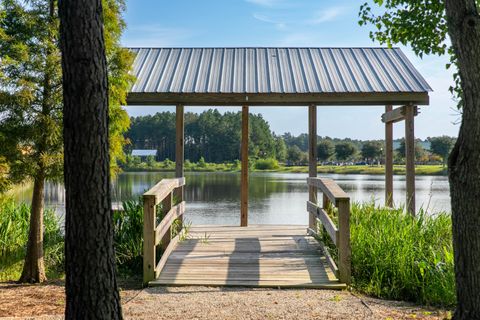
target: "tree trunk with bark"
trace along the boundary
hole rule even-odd
[[[46,280],[43,255],[43,223],[44,201],[44,174],[40,173],[34,180],[33,192],[31,205],[29,233],[25,260],[22,273],[19,282],[24,283],[39,283]]]
[[[457,59],[463,94],[463,116],[458,139],[449,159],[449,177],[451,192],[453,235],[457,300],[457,308],[453,319],[480,319],[480,19],[475,0],[446,0],[446,10],[449,33]]]
[[[64,153],[66,200],[66,246],[66,319],[121,319],[122,315],[115,271],[115,260],[113,244],[113,227],[110,192],[109,150],[108,135],[108,97],[107,72],[103,31],[102,0],[64,0],[59,2],[59,13],[61,25],[60,34],[62,57],[64,97]]]

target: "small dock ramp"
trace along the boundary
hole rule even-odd
[[[183,198],[184,178],[162,180],[143,195],[144,205],[144,264],[143,272],[144,284],[149,286],[168,285],[237,286],[286,288],[290,287],[313,288],[344,289],[350,282],[350,261],[351,257],[349,220],[350,212],[349,196],[332,180],[320,178],[308,178],[308,186],[314,191],[306,204],[306,208],[310,215],[310,226],[276,225],[226,226],[220,225],[196,226],[185,228],[183,224],[183,216],[186,206]],[[336,261],[323,244],[315,239],[329,237],[331,243],[337,248]],[[316,189],[323,192],[323,202],[321,206],[316,200]],[[317,235],[317,230],[321,230],[322,236]]]
[[[177,243],[160,274],[158,278],[149,282],[149,286],[165,285],[241,286],[250,287],[302,287],[340,289],[346,288],[345,284],[340,283],[328,265],[318,242],[306,233],[307,226],[254,225],[246,227],[226,226],[209,226],[193,226],[186,239]]]

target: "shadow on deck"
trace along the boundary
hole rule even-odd
[[[179,242],[174,247],[158,277],[154,280],[149,282],[149,286],[176,285],[231,286],[287,288],[291,287],[312,288],[345,289],[346,285],[340,282],[330,268],[317,241],[307,234],[307,226],[255,225],[246,227],[228,226],[202,226],[198,225],[191,228],[187,239]]]

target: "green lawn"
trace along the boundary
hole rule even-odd
[[[380,175],[384,174],[385,170],[384,166],[354,165],[350,166],[318,166],[317,169],[319,174],[325,173],[342,174],[371,174]],[[205,163],[204,165],[200,166],[196,164],[191,164],[185,167],[185,171],[189,172],[233,172],[240,171],[240,164],[238,163],[225,164]],[[440,165],[416,165],[416,175],[447,175],[447,168]],[[303,173],[308,173],[308,166],[287,166],[281,165],[275,169],[259,170],[251,168],[251,171],[264,172],[280,172]],[[148,166],[144,163],[135,167],[124,168],[124,171],[174,171],[175,169],[174,165],[163,166],[160,161],[159,165],[152,167]],[[405,165],[394,165],[394,174],[399,175],[405,175]]]
[[[385,173],[385,166],[352,165],[354,166],[317,166],[318,173],[351,174],[376,174],[380,175]],[[440,165],[416,165],[416,175],[447,175],[447,168]],[[282,167],[279,169],[273,171],[290,172],[295,172],[308,173],[308,166],[292,166],[290,167]],[[399,175],[405,175],[405,165],[394,165],[394,174]]]

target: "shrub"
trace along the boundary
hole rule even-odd
[[[206,167],[206,163],[204,157],[202,156],[199,160],[197,164],[198,167],[202,168]]]
[[[383,298],[413,301],[418,303],[448,306],[455,305],[455,296],[454,268],[451,223],[449,214],[426,215],[422,210],[415,219],[400,209],[381,208],[371,204],[353,204],[351,212],[352,279],[354,287],[364,293]]]
[[[270,158],[266,158],[268,159],[259,159],[255,161],[254,168],[257,170],[273,170],[278,168],[279,166],[278,162],[276,159]]]

